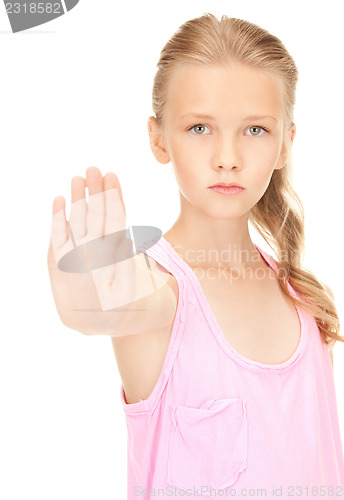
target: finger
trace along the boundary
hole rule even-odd
[[[72,203],[85,199],[85,190],[86,186],[85,179],[80,176],[76,176],[72,178],[71,185],[71,201]]]
[[[51,239],[51,243],[54,253],[57,265],[62,256],[69,252],[73,247],[73,245],[69,238],[68,229],[65,214],[65,200],[63,196],[59,196],[54,199],[53,204],[53,209]]]
[[[89,167],[86,171],[86,183],[89,193],[89,197],[87,211],[87,240],[89,241],[95,239],[104,235],[105,204],[104,200],[103,183],[103,178],[99,169],[95,167]]]
[[[53,204],[53,211],[52,224],[52,234],[51,234],[53,246],[56,248],[60,247],[65,243],[68,238],[68,234],[67,225],[65,217],[65,199],[61,196],[59,196],[54,199]]]
[[[109,189],[117,188],[118,189],[118,193],[123,207],[123,210],[126,217],[126,211],[121,187],[118,176],[112,172],[109,172],[105,174],[104,179],[104,191],[105,191]]]
[[[85,186],[86,188],[85,180],[80,176],[74,176],[71,181],[71,202],[69,224],[69,229],[71,233],[71,238],[73,238],[76,246],[81,245],[86,237],[87,229],[86,223],[87,213],[87,209],[85,193]]]
[[[64,197],[60,196],[56,196],[53,202],[53,215],[54,215],[61,210],[64,210],[65,208],[65,201]]]
[[[115,233],[113,232],[122,231],[126,229],[126,216],[124,203],[120,185],[118,178],[114,173],[110,172],[104,176],[104,180],[105,212],[105,222],[104,231],[105,235]]]

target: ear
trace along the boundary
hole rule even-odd
[[[296,128],[295,123],[292,123],[289,129],[288,136],[288,141],[289,141],[288,145],[282,144],[282,146],[279,158],[277,163],[274,170],[278,170],[284,167],[286,163],[288,155],[288,149],[290,150],[292,146],[295,136],[296,132]]]
[[[162,132],[161,125],[155,117],[150,116],[147,122],[147,126],[149,135],[150,145],[152,151],[157,161],[163,164],[166,164],[170,162],[169,156],[164,144],[164,140]]]

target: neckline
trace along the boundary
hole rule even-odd
[[[184,260],[173,247],[171,243],[162,235],[159,241],[167,248],[184,271],[190,278],[194,284],[196,292],[206,312],[207,321],[209,318],[213,327],[213,332],[224,350],[231,358],[235,357],[241,364],[252,367],[257,367],[262,369],[275,370],[280,370],[292,365],[300,356],[304,348],[306,331],[303,312],[298,306],[294,305],[296,311],[299,319],[300,330],[300,334],[298,346],[290,358],[282,363],[274,364],[263,363],[246,357],[240,354],[229,342],[223,332],[207,299],[200,282],[190,266]],[[255,247],[272,270],[276,273],[277,268],[268,254],[265,253],[259,246],[254,243]],[[288,288],[292,295],[296,295],[289,282]]]

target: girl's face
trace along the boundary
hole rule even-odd
[[[280,79],[266,72],[239,64],[222,66],[184,66],[175,71],[169,83],[165,113],[165,125],[163,131],[154,117],[150,117],[148,125],[151,140],[152,150],[159,162],[164,163],[171,161],[181,195],[182,209],[197,209],[211,217],[220,218],[238,217],[248,213],[264,194],[268,186],[274,170],[282,168],[287,158],[285,149],[282,145],[283,121],[281,98],[282,87]],[[208,187],[220,182],[241,184],[245,189],[238,194],[227,196],[213,191]],[[291,142],[295,134],[295,124],[291,131]]]

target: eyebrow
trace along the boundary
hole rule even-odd
[[[188,113],[183,115],[179,118],[181,119],[188,116],[192,116],[198,118],[202,118],[215,120],[215,118],[213,116],[204,114],[194,113]],[[262,116],[264,115],[255,115],[253,116],[248,116],[243,119],[246,120],[252,120],[269,118],[275,121],[275,122],[279,121],[273,116],[269,115]]]

